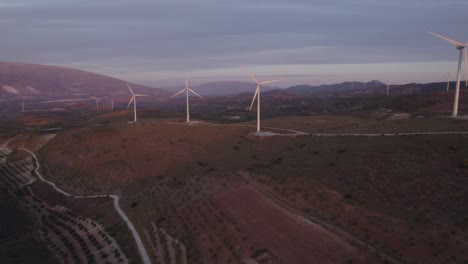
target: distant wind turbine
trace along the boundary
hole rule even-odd
[[[389,95],[390,81],[386,81],[386,86],[387,84],[386,89],[386,95],[388,96]]]
[[[260,132],[260,95],[261,91],[260,90],[262,85],[274,83],[281,81],[282,80],[274,80],[259,82],[255,77],[246,67],[241,65],[249,75],[251,78],[257,85],[255,93],[250,107],[249,110],[251,110],[254,102],[257,97],[257,133]]]
[[[468,42],[464,44],[454,40],[432,32],[428,32],[431,34],[446,41],[455,46],[458,51],[459,49],[459,57],[457,73],[456,89],[455,90],[454,103],[452,115],[454,117],[456,117],[458,113],[458,105],[459,99],[460,83],[461,77],[462,57],[464,56],[466,75],[467,80],[466,81],[465,85],[468,86],[468,67],[466,67],[466,64],[468,60],[468,55],[466,49],[467,45],[468,47]]]
[[[185,88],[170,97],[172,98],[184,92],[185,92],[186,96],[186,121],[187,123],[190,122],[189,105],[189,92],[190,92],[199,97],[202,99],[204,99],[203,97],[194,91],[190,88],[189,89],[188,82],[188,78],[186,78],[186,84]]]
[[[96,108],[99,108],[99,98],[95,98],[96,102]]]
[[[128,109],[133,100],[134,112],[134,122],[137,122],[136,104],[136,97],[146,96],[148,95],[140,94],[135,94],[128,83],[126,83],[127,86],[132,95],[132,97],[128,104],[127,109]]]

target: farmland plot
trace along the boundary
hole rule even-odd
[[[17,200],[21,205],[25,209],[37,218],[39,229],[39,238],[60,262],[71,263],[128,263],[128,260],[123,253],[116,242],[104,229],[102,225],[88,218],[76,214],[64,207],[60,206],[52,206],[34,194],[29,186],[37,180],[32,173],[34,167],[30,157],[23,160],[2,164],[0,164],[0,187],[7,190],[9,194]]]

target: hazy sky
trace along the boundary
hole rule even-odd
[[[464,43],[468,41],[467,19],[468,1],[464,0],[285,0],[238,0],[234,1],[216,0],[93,0],[0,0],[1,60],[61,65],[87,70],[153,86],[175,85],[181,83],[187,74],[197,83],[221,79],[226,80],[250,80],[238,65],[245,64],[261,77],[269,78],[273,75],[280,75],[284,80],[282,86],[304,83],[315,84],[340,82],[347,80],[389,80],[393,83],[422,82],[445,80],[448,72],[455,73],[458,56],[455,48],[426,32],[431,31],[454,38]]]

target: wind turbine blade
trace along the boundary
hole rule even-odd
[[[127,110],[128,109],[130,105],[133,101],[134,100],[134,96],[133,95],[130,101],[127,106]]]
[[[468,48],[464,48],[464,54],[465,70],[465,76],[466,80],[465,87],[468,87],[468,64],[467,66],[468,60],[468,54],[466,49]]]
[[[463,44],[459,42],[449,38],[443,36],[432,32],[428,32],[431,34],[442,39],[447,41],[453,45],[458,47],[459,46],[464,46]]]
[[[255,80],[253,81],[257,84],[259,84],[259,82],[255,77],[245,66],[241,65],[242,68],[248,73],[252,80]]]
[[[256,89],[256,91],[253,98],[252,102],[249,108],[250,111],[252,107],[259,92],[259,84]]]
[[[171,96],[171,98],[172,98],[184,92],[186,89],[184,89]]]
[[[135,94],[135,96],[147,96],[149,95],[141,94]]]
[[[275,80],[265,81],[258,84],[261,84],[262,85],[274,83],[281,81],[281,79],[279,80]]]
[[[132,95],[134,95],[134,93],[130,87],[130,86],[127,82],[126,84],[127,86]]]
[[[202,99],[205,99],[203,97],[191,89],[189,87],[188,90]]]

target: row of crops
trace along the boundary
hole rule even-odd
[[[243,178],[238,175],[225,175],[221,181],[215,173],[184,178],[178,178],[166,177],[153,184],[136,184],[129,186],[123,194],[127,199],[130,207],[136,207],[149,208],[145,213],[147,219],[153,219],[149,225],[150,235],[147,244],[154,249],[149,251],[157,263],[175,263],[179,264],[192,263],[244,263],[259,246],[241,229],[239,224],[214,201],[213,195],[245,184]]]
[[[38,238],[45,243],[47,247],[58,260],[63,263],[128,263],[128,260],[115,241],[104,229],[100,224],[88,218],[76,214],[67,208],[60,206],[52,206],[33,193],[30,185],[37,181],[33,173],[34,167],[30,157],[19,161],[6,163],[6,158],[4,163],[0,164],[0,188],[7,190],[9,194],[17,200],[22,207],[35,216],[39,225]],[[6,149],[0,149],[0,156],[8,152]]]

